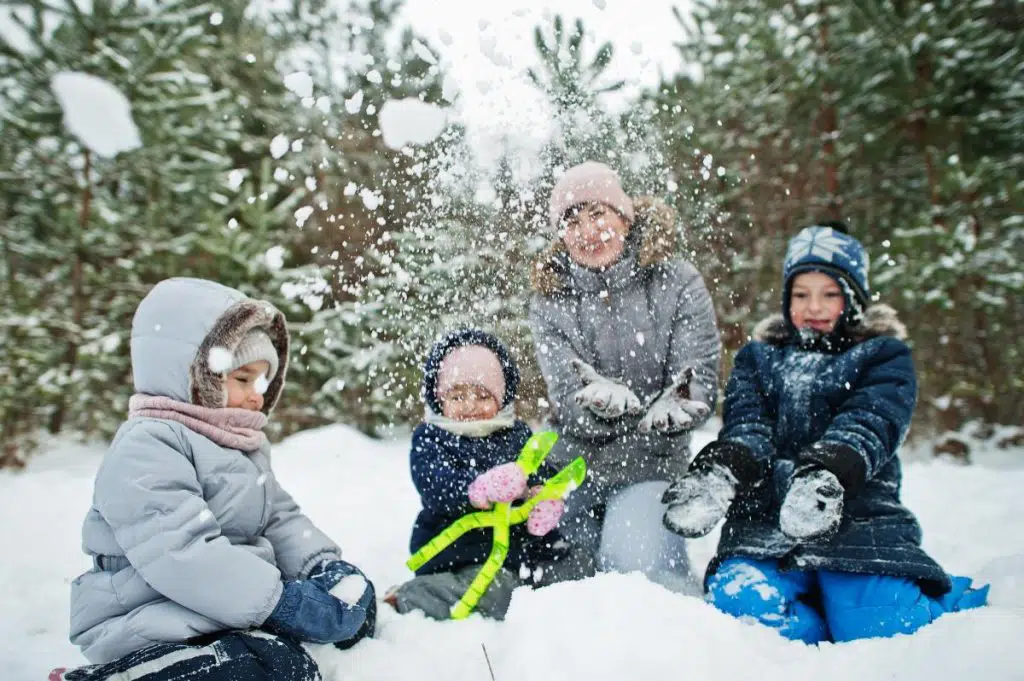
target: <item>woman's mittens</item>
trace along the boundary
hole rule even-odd
[[[690,399],[691,395],[690,384],[696,371],[689,367],[678,375],[674,381],[650,407],[638,425],[640,432],[645,434],[655,431],[667,435],[691,430],[695,425],[704,421],[710,413],[710,407],[706,403]]]
[[[570,364],[584,385],[574,396],[575,401],[581,406],[588,408],[598,417],[608,420],[617,419],[625,414],[634,415],[640,414],[643,408],[640,399],[623,383],[601,376],[593,367],[579,359],[573,359]]]

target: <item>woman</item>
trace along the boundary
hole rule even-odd
[[[561,437],[548,460],[561,463],[583,455],[589,467],[588,481],[570,499],[561,526],[573,549],[546,581],[584,578],[598,570],[641,571],[659,583],[679,591],[692,590],[684,541],[663,528],[661,495],[670,480],[685,472],[690,454],[690,432],[707,421],[716,401],[720,344],[713,305],[702,277],[690,263],[676,257],[676,233],[672,209],[651,199],[630,199],[621,187],[617,174],[605,164],[587,162],[568,170],[556,184],[550,201],[549,220],[556,239],[533,267],[530,321],[537,357],[553,404],[552,425]]]

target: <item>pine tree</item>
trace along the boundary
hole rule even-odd
[[[302,203],[303,223],[296,231],[297,243],[285,249],[285,292],[304,309],[291,316],[295,349],[291,382],[300,384],[308,400],[279,409],[278,417],[287,421],[286,430],[342,420],[370,430],[374,424],[369,393],[377,359],[366,361],[369,326],[357,300],[368,283],[377,280],[389,266],[388,258],[402,232],[425,199],[436,147],[391,149],[383,143],[378,116],[386,101],[414,97],[433,104],[441,101],[440,73],[428,46],[409,29],[401,31],[397,46],[391,41],[400,2],[375,0],[367,3],[364,14],[349,15],[333,27],[315,33],[310,53],[325,56],[299,64],[310,76],[325,99],[323,126],[304,147],[316,149],[305,172],[304,185],[313,188]]]
[[[696,24],[681,47],[684,61],[700,65],[701,78],[679,77],[661,88],[659,123],[675,165],[685,168],[687,159],[707,153],[722,182],[698,193],[723,226],[727,245],[706,267],[724,284],[713,289],[733,328],[725,331],[729,346],[739,346],[751,322],[776,308],[781,264],[778,255],[785,239],[800,227],[823,217],[845,219],[873,255],[873,282],[885,301],[896,304],[909,324],[922,378],[921,423],[936,425],[936,406],[954,405],[942,427],[956,426],[971,417],[1015,423],[1021,407],[999,397],[1020,388],[1020,281],[1013,271],[1021,250],[1019,173],[1021,164],[1019,11],[1004,3],[902,2],[890,0],[856,3],[728,0],[696,5]]]
[[[1022,127],[1024,44],[1019,37],[1024,18],[1019,8],[987,2],[896,2],[881,0],[864,4],[849,18],[849,30],[838,52],[845,69],[862,77],[848,81],[842,96],[851,102],[850,111],[862,122],[864,171],[858,178],[865,214],[886,251],[879,261],[877,281],[901,293],[900,307],[906,311],[916,339],[934,339],[916,346],[924,394],[923,411],[949,428],[975,416],[992,423],[1018,423],[1024,411],[1005,396],[1020,391],[1023,372],[1024,344],[1021,339],[1024,282],[1019,275],[1024,236],[1021,225],[1024,137]]]
[[[265,161],[274,127],[287,121],[294,104],[273,65],[298,30],[294,26],[271,37],[273,17],[263,24],[245,14],[246,2],[223,3],[217,7],[193,1],[159,3],[95,2],[88,13],[67,0],[60,6],[39,2],[21,2],[27,47],[0,44],[0,79],[15,86],[4,90],[2,133],[3,168],[11,168],[0,193],[3,210],[4,298],[13,302],[14,315],[3,324],[3,343],[13,357],[0,403],[4,450],[13,453],[44,424],[54,433],[68,427],[87,434],[107,434],[122,420],[130,393],[128,339],[132,312],[150,285],[171,275],[207,276],[264,298],[273,286],[275,268],[263,257],[270,245],[291,235],[301,196],[280,174],[273,178]],[[110,160],[96,154],[65,130],[49,79],[59,71],[79,71],[98,76],[117,87],[130,101],[143,146]]]
[[[191,228],[204,212],[200,197],[227,163],[217,142],[215,123],[202,115],[219,97],[204,76],[191,68],[187,57],[211,59],[214,43],[202,30],[210,15],[209,8],[182,2],[165,3],[161,11],[133,3],[97,2],[88,15],[69,0],[60,9],[41,2],[25,2],[24,27],[30,46],[20,50],[5,42],[0,49],[0,73],[17,87],[5,90],[2,127],[4,163],[11,180],[3,182],[4,248],[9,282],[1,293],[22,320],[6,324],[3,345],[18,355],[2,406],[5,446],[13,452],[18,434],[29,434],[45,422],[52,433],[71,425],[86,432],[109,429],[126,408],[128,367],[125,360],[131,311],[154,274],[188,247]],[[109,160],[87,148],[61,125],[62,112],[51,87],[54,73],[74,70],[102,77],[130,99],[144,146]]]
[[[598,102],[601,95],[617,91],[623,87],[624,81],[605,83],[605,72],[613,56],[613,46],[609,41],[600,45],[592,59],[587,60],[583,52],[583,46],[586,33],[582,20],[576,18],[571,29],[567,29],[561,15],[555,15],[549,32],[539,25],[534,31],[534,44],[541,65],[527,70],[530,79],[545,95],[551,105],[556,125],[556,129],[545,160],[549,168],[567,168],[589,159],[604,159],[610,151],[615,152],[614,140],[617,132],[614,120],[606,114]]]

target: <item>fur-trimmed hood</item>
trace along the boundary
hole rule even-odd
[[[904,341],[907,337],[907,328],[899,319],[895,309],[885,304],[878,304],[868,307],[860,324],[848,328],[849,335],[856,344],[875,337],[890,336]],[[754,340],[776,345],[785,343],[792,338],[792,330],[780,312],[766,318],[755,326],[752,336]]]
[[[131,352],[134,386],[137,393],[161,396],[210,408],[220,408],[226,405],[227,397],[222,374],[210,366],[212,349],[220,348],[233,353],[247,332],[255,328],[262,328],[268,333],[278,354],[279,368],[264,394],[263,413],[270,414],[283,389],[288,360],[289,338],[285,319],[282,313],[269,303],[249,298],[237,290],[207,280],[184,278],[172,278],[159,283],[150,291],[137,308],[133,321],[131,337]]]
[[[631,229],[641,231],[637,262],[641,268],[647,268],[675,257],[677,248],[676,211],[661,200],[647,195],[632,199],[636,217]],[[564,291],[569,286],[568,255],[562,239],[557,239],[535,259],[530,275],[533,290],[545,296],[550,296]]]

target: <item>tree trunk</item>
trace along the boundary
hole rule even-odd
[[[829,29],[827,21],[827,5],[822,1],[819,5],[819,27],[820,49],[826,68],[826,75],[823,88],[822,103],[819,115],[819,133],[823,144],[825,191],[828,198],[827,209],[830,218],[837,220],[842,218],[842,198],[840,194],[838,163],[836,148],[836,139],[838,132],[838,117],[835,92],[827,72],[830,61]]]
[[[64,362],[68,377],[73,375],[77,367],[80,338],[85,313],[84,270],[82,248],[83,238],[88,229],[92,198],[91,169],[91,153],[86,149],[83,171],[85,182],[78,222],[78,230],[71,269],[72,307],[72,331],[68,334]],[[55,409],[51,417],[49,428],[50,434],[57,434],[62,430],[66,416],[68,399],[66,389],[62,389]]]

